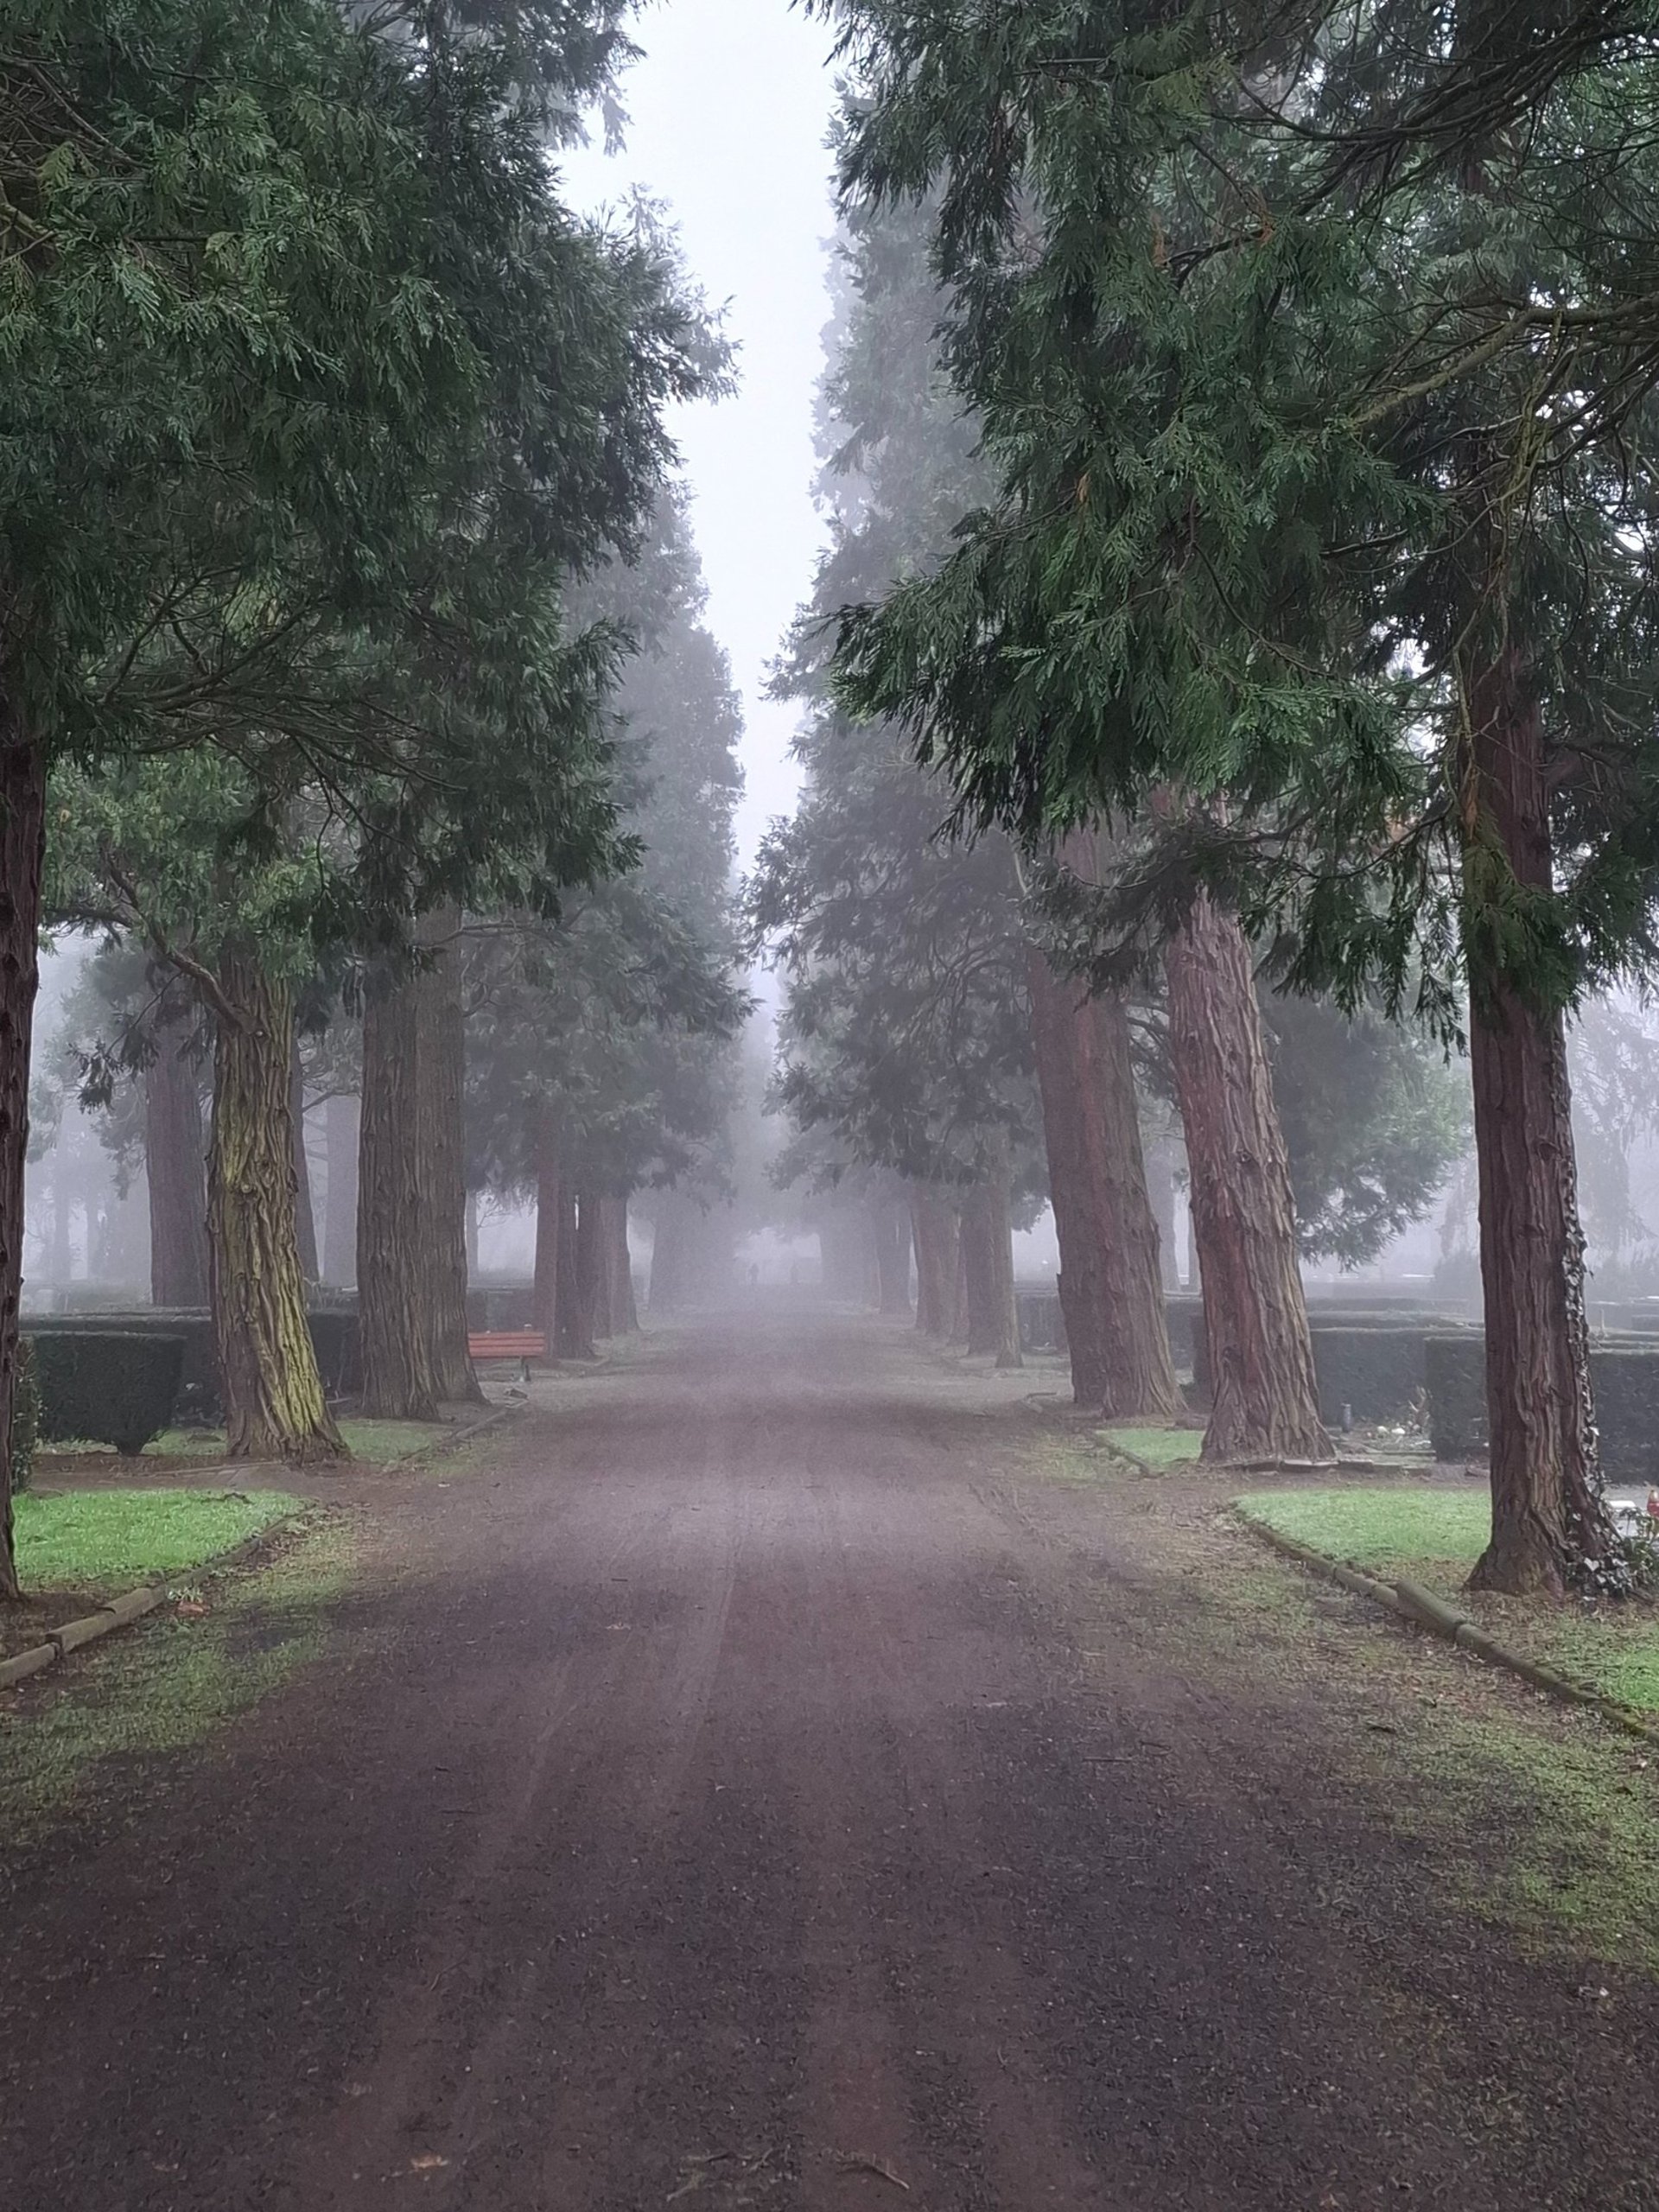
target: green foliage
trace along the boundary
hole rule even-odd
[[[535,1183],[537,1140],[551,1122],[567,1173],[608,1190],[717,1174],[736,1080],[728,1046],[747,1013],[728,900],[741,711],[724,655],[702,621],[705,592],[683,501],[662,499],[637,563],[611,564],[586,581],[579,598],[582,613],[625,632],[633,646],[618,685],[614,791],[635,864],[625,875],[565,896],[556,916],[510,913],[469,933],[465,995],[475,1019],[468,1067],[468,1117],[473,1181],[518,1192]]]
[[[171,1422],[179,1391],[184,1344],[179,1337],[152,1332],[125,1332],[105,1329],[32,1332],[31,1363],[40,1402],[39,1435],[45,1440],[85,1440],[109,1442],[125,1456],[135,1456]]]
[[[968,817],[1039,834],[1175,789],[1186,803],[1144,855],[1122,918],[1127,934],[1163,925],[1199,879],[1240,897],[1287,977],[1358,1007],[1374,986],[1391,1015],[1414,1004],[1454,1034],[1459,983],[1506,977],[1547,1007],[1643,957],[1659,850],[1650,543],[1659,185],[1652,128],[1659,73],[1617,8],[1593,9],[1569,38],[1529,25],[1523,64],[1421,0],[1281,12],[1208,1],[1155,25],[1109,1],[1047,0],[998,13],[856,0],[838,8],[851,76],[843,175],[854,206],[919,200],[934,209],[936,262],[950,291],[944,356],[960,393],[980,410],[996,487],[946,560],[843,616],[837,663],[845,701],[899,719],[924,758],[947,763]],[[1529,889],[1465,774],[1472,691],[1514,640],[1548,735],[1557,831],[1556,881]],[[1505,129],[1524,83],[1528,127]]]
[[[1305,1259],[1331,1257],[1350,1268],[1372,1261],[1400,1230],[1425,1216],[1470,1141],[1470,1102],[1466,1076],[1417,1031],[1389,1024],[1374,1011],[1349,1017],[1319,1001],[1264,992],[1261,1005],[1272,1065],[1274,1096],[1289,1157],[1300,1246]]]
[[[832,538],[782,682],[809,707],[797,749],[807,775],[797,814],[766,839],[747,898],[753,931],[788,977],[777,1101],[809,1142],[785,1154],[823,1180],[851,1165],[920,1177],[968,1179],[1014,1147],[1018,1180],[1032,1191],[1041,1183],[1026,972],[1030,951],[1018,867],[1006,838],[959,843],[940,835],[950,794],[939,780],[920,773],[893,728],[849,719],[825,694],[825,622],[850,593],[869,592],[938,554],[982,486],[973,430],[935,361],[931,332],[940,308],[919,219],[854,211],[843,243],[837,308],[820,403],[821,492],[832,513]]]
[[[1468,1571],[1486,1545],[1491,1531],[1491,1501],[1480,1489],[1437,1491],[1402,1486],[1395,1488],[1268,1491],[1242,1496],[1236,1503],[1239,1511],[1331,1556],[1368,1569],[1405,1574],[1425,1565]]]

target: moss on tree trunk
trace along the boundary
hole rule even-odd
[[[296,1228],[296,1188],[290,1085],[293,1025],[291,994],[264,974],[251,945],[228,946],[219,957],[218,980],[221,1006],[216,1028],[213,1116],[208,1171],[208,1235],[212,1302],[230,1456],[306,1462],[344,1458],[346,1448],[326,1403],[308,1321]]]

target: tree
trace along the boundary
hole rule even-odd
[[[537,1304],[550,1346],[582,1356],[632,1297],[625,1253],[628,1198],[639,1186],[694,1179],[718,1141],[731,1104],[728,1049],[749,1007],[738,984],[729,891],[741,712],[725,658],[702,623],[704,590],[682,499],[664,494],[636,562],[611,563],[586,580],[577,602],[584,617],[620,626],[634,646],[619,685],[616,795],[636,865],[614,880],[565,899],[557,917],[509,916],[499,928],[483,922],[468,933],[465,988],[469,1009],[488,1014],[468,1072],[474,1180],[537,1195]]]
[[[1414,997],[1451,1033],[1467,1018],[1482,1185],[1495,1528],[1476,1579],[1515,1591],[1618,1581],[1621,1566],[1597,1491],[1561,1016],[1577,992],[1645,950],[1654,880],[1647,470],[1652,382],[1652,71],[1618,9],[1507,22],[1393,0],[1354,10],[1206,7],[1152,35],[1111,6],[1014,10],[994,42],[969,19],[895,3],[846,9],[859,98],[846,173],[857,191],[937,195],[941,269],[952,288],[950,357],[965,393],[981,404],[1001,486],[950,561],[846,630],[851,696],[907,709],[922,747],[950,759],[970,813],[1046,828],[1173,790],[1184,804],[1142,892],[1185,882],[1238,900],[1288,981],[1402,1011]],[[1503,127],[1519,99],[1537,101],[1524,133]]]

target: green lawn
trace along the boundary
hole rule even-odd
[[[1248,1494],[1236,1500],[1239,1511],[1333,1557],[1363,1568],[1389,1570],[1396,1575],[1422,1569],[1454,1568],[1460,1580],[1485,1545],[1490,1530],[1490,1498],[1484,1486],[1471,1484],[1466,1491],[1433,1491],[1410,1486],[1273,1491]]]
[[[1099,1432],[1109,1444],[1147,1465],[1160,1468],[1197,1459],[1204,1440],[1200,1430],[1154,1427],[1113,1427]]]
[[[1471,1485],[1467,1491],[1409,1488],[1265,1491],[1246,1495],[1235,1501],[1241,1513],[1338,1559],[1389,1579],[1409,1578],[1435,1587],[1479,1617],[1502,1643],[1638,1709],[1659,1711],[1659,1619],[1650,1601],[1590,1611],[1466,1596],[1459,1588],[1484,1545],[1490,1529],[1490,1500],[1483,1486]]]
[[[18,1564],[24,1587],[35,1591],[60,1586],[128,1586],[189,1572],[304,1510],[303,1500],[279,1491],[235,1494],[201,1491],[87,1491],[44,1497],[24,1494],[16,1501]]]

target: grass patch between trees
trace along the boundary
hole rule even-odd
[[[192,1572],[304,1510],[303,1501],[284,1491],[77,1491],[45,1497],[24,1493],[16,1503],[18,1568],[25,1588],[35,1592],[58,1588],[119,1589]]]
[[[1281,1490],[1245,1494],[1235,1502],[1240,1513],[1329,1555],[1365,1570],[1415,1576],[1419,1569],[1468,1572],[1489,1539],[1491,1522],[1490,1497],[1484,1488],[1441,1491],[1407,1486]]]

